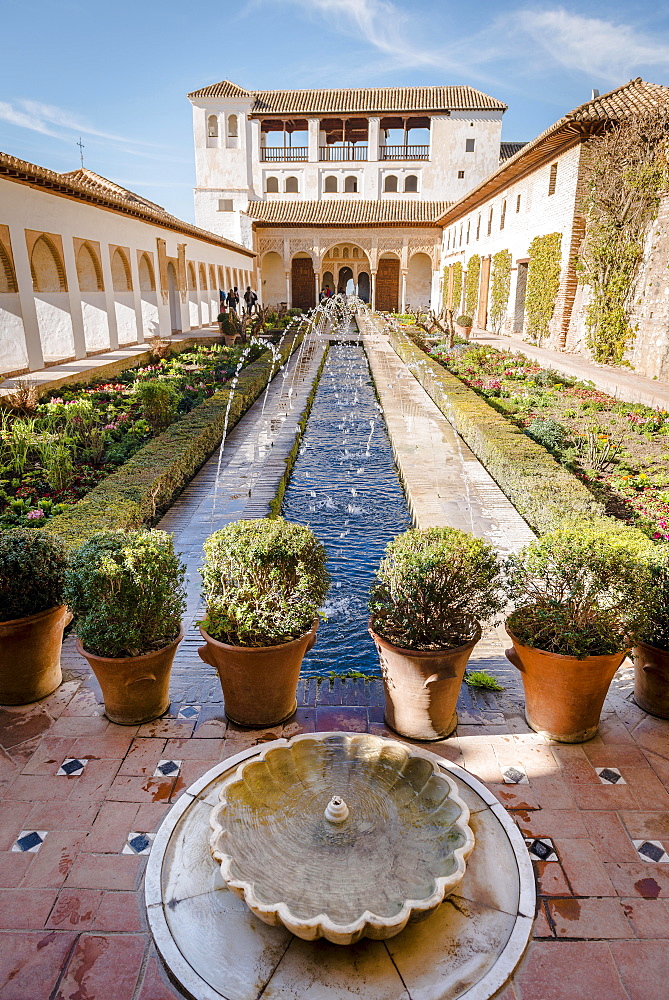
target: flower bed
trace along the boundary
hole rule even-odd
[[[0,414],[0,528],[38,526],[64,511],[117,470],[154,437],[220,390],[232,376],[242,356],[242,347],[228,348],[213,345],[180,354],[150,365],[124,371],[111,381],[97,381],[88,385],[73,385],[60,389],[32,407],[29,414],[22,415],[6,411]],[[244,359],[244,365],[253,362],[263,350],[253,345]]]
[[[603,505],[606,513],[637,527],[655,539],[669,542],[669,413],[641,405],[623,402],[602,392],[589,383],[578,381],[551,369],[545,369],[521,353],[504,352],[485,345],[469,347],[457,344],[452,350],[440,344],[429,351],[432,357],[535,441],[547,448],[559,463],[571,471]]]

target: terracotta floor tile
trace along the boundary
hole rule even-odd
[[[53,723],[51,730],[51,735],[80,737],[86,735],[97,735],[102,734],[108,731],[110,724],[106,717],[97,717],[85,718],[68,716],[65,714]]]
[[[581,896],[614,896],[616,893],[603,864],[599,859],[594,848],[589,840],[555,838],[554,842],[559,857],[574,894]]]
[[[666,758],[669,739],[669,721],[646,716],[633,730],[632,735],[634,742],[644,748],[653,751]]]
[[[46,926],[54,930],[73,929],[80,931],[89,929],[93,926],[93,922],[104,894],[102,890],[82,889],[65,889],[61,890],[49,917]]]
[[[225,742],[223,738],[201,738],[197,740],[189,739],[171,739],[167,740],[160,759],[195,760],[221,761]]]
[[[31,888],[57,888],[63,885],[72,866],[86,837],[86,833],[71,831],[55,831],[48,834],[22,882],[22,887]]]
[[[42,736],[49,731],[53,732],[54,721],[46,710],[36,705],[13,708],[0,708],[0,745],[8,750],[36,737]]]
[[[519,1000],[629,1000],[627,993],[623,988],[608,944],[604,942],[568,941],[533,941],[524,962],[514,978],[514,984]]]
[[[535,862],[535,868],[537,876],[538,888],[540,895],[547,896],[571,896],[572,893],[564,872],[560,864],[555,862]]]
[[[0,888],[13,888],[17,887],[25,875],[36,856],[35,854],[27,853],[21,853],[10,851],[2,851],[0,854]]]
[[[87,933],[80,936],[54,1000],[80,1000],[84,997],[99,1000],[131,1000],[139,975],[147,941],[145,935],[124,935],[116,937]]]
[[[100,736],[88,735],[78,737],[73,746],[71,756],[87,758],[89,761],[95,759],[109,759],[122,760],[128,752],[133,741],[129,735],[119,735],[115,733],[110,736],[108,733]]]
[[[609,811],[591,810],[582,813],[583,818],[590,838],[601,860],[612,861],[622,861],[637,862],[638,856],[629,833],[621,821],[619,813]]]
[[[108,855],[80,853],[69,873],[66,882],[67,888],[79,888],[131,890],[135,888],[135,884],[144,866],[144,859],[136,855]]]
[[[69,799],[63,802],[35,802],[26,820],[25,829],[72,830],[89,830],[100,808],[100,800],[96,797],[90,801]]]
[[[543,777],[531,777],[530,782],[532,790],[535,794],[541,808],[559,810],[564,809],[573,810],[576,806],[572,792],[576,786],[568,783],[560,778],[547,776]]]
[[[584,751],[589,761],[593,767],[614,767],[621,768],[629,766],[646,766],[647,762],[643,752],[633,744],[619,745],[604,745],[590,746],[584,743]]]
[[[176,993],[169,984],[166,977],[161,971],[159,966],[159,962],[155,955],[152,955],[148,962],[140,991],[136,1000],[181,1000],[180,994]],[[514,1000],[510,996],[507,1000]],[[499,999],[504,1000],[504,996]]]
[[[0,889],[0,930],[40,930],[43,926],[49,915],[57,896],[57,890],[48,888],[38,889],[30,888]]]
[[[506,745],[495,744],[494,748],[501,769],[520,763],[529,777],[553,776],[558,775],[560,769],[550,748],[543,744],[529,745],[517,742]]]
[[[618,785],[612,786],[599,783],[595,785],[574,783],[571,786],[575,802],[578,808],[582,810],[602,810],[613,811],[623,809],[634,809],[638,804],[630,785]]]
[[[77,756],[69,751],[76,741],[71,737],[67,736],[63,737],[45,736],[41,740],[38,746],[22,769],[21,774],[42,775],[55,775],[63,760],[68,757]]]
[[[316,720],[317,730],[321,732],[336,731],[359,732],[366,732],[368,723],[366,707],[330,706],[316,708]]]
[[[123,776],[117,776],[111,784],[107,797],[110,801],[145,802],[165,802],[169,801],[175,782],[177,778],[162,778]]]
[[[653,939],[669,940],[669,900],[663,899],[621,898],[621,903],[628,919],[637,937]]]
[[[226,737],[227,727],[227,721],[223,714],[221,718],[213,719],[208,719],[197,723],[193,736],[197,739],[201,738],[206,739],[218,739]],[[231,755],[227,752],[226,755]]]
[[[174,802],[182,792],[206,772],[220,763],[220,760],[185,760],[182,765],[180,773],[177,777],[175,785],[172,792],[171,801]]]
[[[662,841],[666,840],[669,846],[669,811],[661,809],[657,811],[625,810],[620,812],[620,818],[631,839],[657,839]]]
[[[634,795],[638,808],[648,810],[669,810],[669,792],[665,788],[663,784],[650,766],[641,768],[629,767],[621,770],[623,775]]]
[[[124,932],[131,933],[145,930],[141,897],[141,893],[126,891],[105,892],[95,918],[94,929],[100,932]]]
[[[620,745],[624,744],[633,745],[633,739],[630,730],[617,715],[610,715],[601,719],[598,733],[604,744]]]
[[[167,741],[164,737],[152,738],[140,738],[134,739],[123,761],[118,773],[123,776],[134,776],[153,775],[158,761],[165,758],[164,749]]]
[[[66,708],[62,714],[66,716],[87,717],[101,717],[103,713],[103,705],[99,703],[95,692],[89,688],[84,688],[79,690],[69,702]]]
[[[284,734],[287,738],[291,738],[296,735],[303,733],[316,731],[316,711],[314,707],[304,707],[300,706],[284,727]],[[196,736],[200,735],[199,730],[196,729]]]
[[[549,923],[545,906],[543,899],[539,904],[533,928],[533,938],[554,938],[554,932]]]
[[[32,933],[8,932],[0,933],[0,979],[2,1000],[42,1000],[51,996],[60,975],[62,967],[73,945],[75,934],[67,932],[41,931]]]
[[[192,735],[196,724],[194,721],[185,721],[174,719],[159,719],[154,721],[140,726],[137,732],[137,737],[189,738]]]
[[[548,910],[558,938],[609,939],[629,938],[635,937],[619,900],[615,898],[598,899],[574,898],[572,899],[551,899],[547,901]]]
[[[538,798],[533,789],[528,785],[517,785],[492,782],[486,782],[487,787],[508,810],[518,810],[523,813],[541,809]]]
[[[71,790],[69,781],[78,779],[62,776],[62,780],[56,781],[54,777],[43,775],[18,775],[5,793],[5,799],[25,801],[29,802],[58,800],[62,801],[67,798]]]
[[[587,838],[588,834],[583,818],[583,814],[575,810],[558,810],[542,809],[525,812],[515,809],[514,816],[522,832],[526,836],[543,837],[560,837],[572,839]]]
[[[170,804],[156,803],[141,803],[133,822],[135,826],[131,827],[138,832],[143,832],[150,833],[156,830],[166,815],[170,808]]]
[[[581,782],[593,784],[598,784],[599,780],[593,765],[589,760],[583,747],[579,746],[570,747],[553,745],[551,749],[560,767],[564,779],[573,782]]]
[[[612,942],[610,947],[623,983],[627,990],[631,1000],[666,1000],[669,981],[669,949],[665,941],[638,940],[633,942]]]
[[[604,862],[604,867],[618,895],[625,897],[637,897],[649,899],[662,898],[669,898],[669,864],[656,864],[640,861],[636,863],[624,863]]]
[[[648,751],[644,751],[644,755],[648,764],[649,764],[654,772],[659,778],[666,790],[669,788],[669,760],[659,756],[655,753]],[[669,755],[669,748],[667,751]]]
[[[0,851],[10,850],[20,831],[27,828],[25,824],[32,809],[32,803],[22,800],[4,800],[0,806]],[[46,829],[42,825],[33,829]]]
[[[84,846],[85,852],[98,853],[120,853],[127,839],[128,832],[136,828],[134,823],[138,808],[138,804],[134,802],[115,802],[108,801],[103,803],[88,835]]]

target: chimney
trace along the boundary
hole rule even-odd
[[[596,89],[592,88],[591,100],[594,100],[600,96],[600,93],[598,89]]]

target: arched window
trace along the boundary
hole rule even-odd
[[[357,247],[353,247],[352,250],[352,257],[354,258],[358,258],[359,256],[359,250]]]
[[[299,189],[297,177],[291,176],[286,178],[285,185],[285,193],[298,193]]]
[[[145,291],[156,291],[154,272],[152,264],[150,259],[145,252],[139,259],[139,278],[140,290]]]
[[[60,255],[55,245],[46,235],[42,235],[35,242],[31,256],[31,270],[35,292],[56,292],[67,291],[67,286],[64,269]]]
[[[18,291],[18,287],[11,259],[9,253],[0,241],[0,293],[14,293]]]
[[[201,263],[199,266],[199,273],[200,289],[202,290],[207,288],[207,278],[205,265]]]
[[[338,258],[339,256],[339,249],[340,248],[336,247],[331,250],[331,257],[334,258]]]
[[[349,257],[349,248],[345,246],[342,250],[342,258],[344,259],[348,259]]]
[[[208,138],[216,138],[219,136],[219,132],[218,119],[216,115],[210,115],[207,120],[207,132]]]
[[[329,193],[334,193],[338,192],[338,181],[336,176],[330,175],[325,178],[324,187],[324,192]]]
[[[232,114],[228,116],[227,123],[227,128],[228,138],[238,138],[238,119],[237,115]]]
[[[83,292],[95,292],[104,290],[101,268],[96,254],[91,246],[87,243],[83,243],[79,248],[76,259],[76,268],[78,277],[79,289]]]
[[[217,284],[216,277],[216,270],[214,265],[210,265],[209,270],[209,289],[215,289]]]
[[[418,179],[416,175],[409,175],[405,178],[404,187],[404,192],[418,192]]]
[[[384,192],[391,192],[396,193],[398,190],[398,180],[397,176],[393,175],[389,175],[385,177],[384,184]]]
[[[127,258],[120,248],[116,248],[113,254],[111,263],[112,277],[112,282],[114,291],[125,292],[132,290],[132,284],[130,268]]]
[[[277,177],[268,177],[266,181],[266,193],[279,193],[279,183]]]
[[[357,177],[353,176],[349,176],[345,178],[344,191],[348,193],[357,193],[358,189],[358,184]]]
[[[189,290],[196,290],[197,286],[195,268],[193,263],[189,262],[187,267],[188,287]]]

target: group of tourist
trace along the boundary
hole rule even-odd
[[[237,286],[233,286],[226,294],[224,290],[220,292],[220,312],[224,313],[228,310],[237,314],[240,304],[240,296]],[[245,311],[249,316],[257,309],[258,296],[248,285],[243,297],[245,304]]]
[[[324,288],[320,291],[319,296],[319,303],[332,297],[333,296],[333,292],[330,288],[329,284],[326,284]]]

